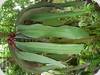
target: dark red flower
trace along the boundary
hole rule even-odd
[[[9,45],[13,47],[15,47],[15,33],[11,33],[8,35],[8,39],[7,40]]]

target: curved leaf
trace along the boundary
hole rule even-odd
[[[33,42],[16,42],[16,47],[24,51],[31,52],[44,52],[48,53],[61,54],[79,54],[83,49],[84,51],[84,44],[59,44],[47,43]]]
[[[65,68],[66,66],[62,64],[58,61],[52,59],[44,56],[32,53],[24,52],[20,52],[20,51],[16,53],[17,57],[23,60],[34,62],[43,63],[41,64],[46,64],[55,65],[61,68]]]
[[[35,38],[48,37],[54,37],[63,38],[74,39],[78,39],[88,37],[89,35],[87,32],[80,28],[76,27],[68,26],[54,27],[48,26],[44,26],[40,24],[36,24],[28,26],[26,25],[18,25],[17,30],[18,28],[18,31],[27,36]]]
[[[86,14],[88,12],[84,11],[74,12],[70,11],[72,12],[59,13],[50,13],[46,12],[41,14],[42,13],[37,13],[36,15],[36,13],[31,15],[30,18],[31,19],[39,21],[48,20],[53,19],[57,19],[62,18],[71,17],[80,16]]]

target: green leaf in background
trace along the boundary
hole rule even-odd
[[[44,26],[40,24],[36,24],[28,26],[26,25],[19,25],[17,26],[18,32],[20,32],[25,35],[31,37],[35,38],[48,37],[54,37],[63,38],[72,39],[76,39],[85,38],[89,36],[89,34],[87,32],[80,28],[76,27],[68,26],[54,27],[48,26]]]
[[[59,44],[47,43],[33,42],[16,42],[16,47],[24,51],[31,52],[41,52],[48,53],[61,54],[79,54],[83,49],[84,51],[84,44]]]
[[[0,58],[6,58],[11,57],[11,54],[9,50],[5,50],[5,51],[0,52]]]
[[[32,5],[26,8],[26,12],[27,11],[30,9],[34,8],[47,7],[60,7],[58,8],[63,7],[71,7],[69,6],[77,7],[82,6],[83,7],[84,6],[84,2],[82,1],[70,1],[66,3],[46,3],[48,2],[44,3],[38,3],[34,5]]]

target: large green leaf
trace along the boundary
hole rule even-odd
[[[41,64],[46,64],[55,65],[61,68],[65,68],[66,66],[61,63],[60,62],[47,57],[40,55],[32,53],[24,52],[20,52],[20,51],[16,53],[17,57],[23,60],[34,62],[43,63]]]
[[[16,42],[16,47],[24,51],[31,52],[44,52],[48,53],[61,54],[79,54],[83,49],[84,51],[84,44],[59,44],[47,43],[33,42]]]
[[[48,37],[56,37],[61,38],[74,39],[78,39],[88,37],[89,35],[87,32],[82,29],[77,27],[67,26],[54,27],[41,25],[42,24],[36,24],[28,26],[26,25],[18,25],[17,27],[18,31],[27,36],[35,38]]]
[[[61,64],[59,65],[61,66],[57,65],[50,63],[50,65],[45,65],[40,67],[36,66],[38,67],[35,66],[30,64],[30,62],[28,62],[24,61],[24,58],[27,59],[30,61],[27,57],[28,56],[24,56],[24,52],[20,52],[18,48],[13,48],[13,47],[9,45],[10,50],[12,54],[12,55],[16,61],[17,64],[23,69],[28,72],[35,73],[39,73],[37,74],[53,69],[51,70],[56,69],[60,69],[66,67],[64,65],[59,62],[58,63],[55,59],[53,63],[56,62],[59,64]],[[33,61],[33,63],[34,65],[34,62],[36,62],[39,61],[37,62],[41,62],[42,58],[41,60],[36,60],[39,58],[35,58],[36,61],[35,61]],[[46,60],[49,60],[49,59],[49,58],[46,58]],[[41,54],[40,57],[43,57]],[[54,59],[50,59],[50,60],[52,60]],[[27,54],[26,52],[25,54]],[[32,58],[31,56],[30,58]],[[32,54],[32,53],[31,52],[31,54]],[[25,57],[26,57],[27,58],[25,58]],[[44,62],[44,61],[43,60],[43,62]]]

